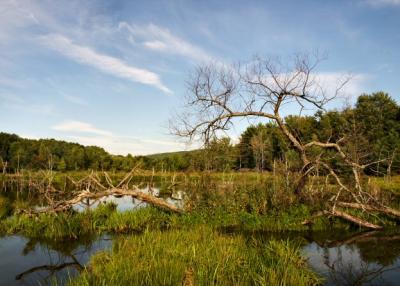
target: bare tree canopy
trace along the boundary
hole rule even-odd
[[[218,135],[221,131],[225,131],[232,127],[234,119],[240,117],[256,117],[274,121],[299,154],[303,163],[302,175],[295,192],[299,194],[306,182],[307,174],[313,167],[307,153],[307,149],[314,146],[336,149],[343,159],[347,159],[337,142],[313,142],[303,143],[289,130],[282,115],[282,109],[288,105],[294,105],[300,112],[306,108],[323,109],[328,102],[337,97],[351,77],[345,77],[338,79],[337,86],[334,91],[328,92],[318,76],[316,68],[322,59],[318,54],[297,54],[292,58],[290,63],[285,65],[280,58],[269,58],[265,59],[258,57],[246,65],[226,66],[211,64],[199,67],[195,70],[188,84],[189,92],[187,99],[185,111],[170,123],[173,133],[192,139],[199,138],[207,143],[209,139]]]
[[[349,81],[350,77],[338,78],[336,90],[328,92],[315,70],[322,59],[318,54],[298,54],[293,57],[290,64],[284,64],[280,58],[269,58],[265,59],[258,57],[246,65],[239,65],[225,66],[217,64],[210,64],[198,67],[192,75],[188,83],[189,94],[186,99],[186,110],[171,121],[170,125],[174,134],[187,137],[191,139],[200,138],[206,142],[212,137],[218,135],[218,131],[225,131],[232,127],[233,119],[239,117],[259,117],[276,121],[280,126],[284,126],[284,120],[281,116],[282,110],[287,104],[296,105],[299,110],[312,107],[319,109],[323,109],[326,103],[338,96],[345,84]],[[297,149],[299,144],[294,138],[289,138]]]

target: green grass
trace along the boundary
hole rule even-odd
[[[145,231],[142,235],[121,239],[115,242],[112,252],[102,252],[94,256],[89,263],[89,268],[77,278],[71,281],[71,285],[182,285],[184,280],[194,282],[190,285],[317,285],[320,280],[306,265],[305,261],[301,257],[298,248],[292,242],[271,240],[267,243],[260,243],[256,240],[238,235],[230,236],[220,234],[208,226],[200,225],[187,230],[156,231],[152,230]]]
[[[261,230],[275,231],[298,230],[305,230],[308,228],[300,224],[309,214],[308,209],[303,206],[293,207],[286,212],[261,215],[242,212],[237,214],[228,213],[220,209],[210,214],[199,211],[181,215],[175,214],[169,214],[152,207],[143,208],[136,210],[121,212],[116,211],[113,204],[101,205],[94,210],[90,210],[80,213],[75,212],[54,214],[41,214],[35,217],[31,217],[24,214],[14,215],[0,221],[0,234],[20,234],[30,237],[40,237],[53,239],[76,238],[84,235],[96,233],[137,233],[142,232],[148,229],[154,230],[173,229],[189,229],[194,226],[199,225],[207,225],[215,229],[223,227],[234,226],[242,230],[250,231]],[[324,228],[324,223],[320,223],[321,228]]]

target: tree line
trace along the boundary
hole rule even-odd
[[[15,172],[25,169],[33,170],[50,169],[58,171],[101,170],[127,171],[139,164],[141,168],[159,171],[217,171],[244,170],[273,171],[278,165],[295,170],[301,167],[299,156],[274,122],[270,121],[264,124],[250,125],[241,135],[238,143],[234,144],[229,137],[217,138],[211,138],[202,149],[184,152],[179,152],[141,156],[122,156],[109,154],[102,148],[95,146],[83,146],[79,144],[51,139],[25,139],[13,134],[0,133],[0,166],[4,172]],[[374,161],[379,162],[365,170],[372,175],[382,175],[400,172],[400,106],[387,93],[378,92],[371,94],[364,94],[358,97],[355,106],[345,108],[341,110],[319,111],[313,115],[302,116],[290,115],[285,117],[285,123],[301,143],[316,140],[322,142],[346,140],[347,151],[358,161]]]

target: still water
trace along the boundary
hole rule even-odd
[[[257,234],[257,239],[267,240],[272,238],[279,239],[292,239],[300,242],[302,246],[302,254],[312,269],[325,279],[324,285],[400,285],[400,232],[355,232],[325,231],[323,232],[290,232],[277,234],[265,233]],[[0,237],[0,286],[25,285],[65,285],[69,279],[80,272],[93,254],[101,250],[110,250],[114,239],[118,239],[118,235],[112,236],[108,235],[83,237],[77,240],[56,241],[31,239],[18,235]],[[90,201],[74,206],[75,210],[82,211],[87,208],[95,208],[99,203],[114,202],[119,212],[144,207],[145,203],[127,196],[120,197],[110,196],[98,201]],[[183,193],[175,192],[171,196],[165,197],[168,202],[181,206]],[[159,196],[159,189],[152,189],[154,196]],[[143,189],[143,193],[150,190]]]
[[[400,285],[400,234],[384,232],[371,231],[351,234],[336,235],[341,237],[334,240],[327,238],[321,240],[316,238],[309,239],[309,243],[304,246],[302,250],[304,256],[308,258],[308,262],[311,267],[325,279],[324,285]]]
[[[371,232],[334,234],[327,232],[319,233],[294,233],[280,234],[281,238],[303,241],[302,253],[312,268],[325,279],[324,285],[400,285],[400,235],[392,233]],[[52,285],[56,280],[58,285],[65,285],[69,278],[78,274],[89,260],[90,256],[100,250],[110,250],[114,239],[119,236],[84,237],[77,240],[69,240],[55,243],[51,241],[32,240],[19,235],[0,237],[0,285]],[[331,240],[333,235],[336,240]]]
[[[69,278],[79,273],[92,255],[99,250],[108,249],[112,246],[112,240],[110,236],[92,237],[85,237],[78,240],[70,240],[59,242],[33,240],[20,236],[13,235],[0,238],[0,286],[25,285],[52,285],[57,281],[58,285],[65,285]]]

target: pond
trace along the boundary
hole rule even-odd
[[[272,238],[293,239],[302,241],[302,255],[306,257],[309,264],[315,271],[325,278],[325,285],[397,285],[400,278],[400,234],[383,232],[336,233],[326,232],[321,232],[268,234],[262,234],[264,240]],[[0,285],[50,285],[56,281],[60,285],[65,285],[69,278],[79,273],[93,254],[100,250],[110,250],[114,239],[118,239],[119,235],[113,236],[106,235],[95,237],[83,237],[78,240],[68,240],[56,243],[51,241],[29,239],[22,236],[14,235],[0,238]]]
[[[302,254],[312,269],[325,279],[324,285],[397,285],[400,280],[400,233],[375,231],[365,232],[326,231],[322,232],[287,232],[276,234],[266,232],[245,234],[230,230],[219,230],[224,235],[230,235],[235,232],[235,235],[250,235],[265,241],[272,238],[296,240],[300,242]],[[75,276],[82,270],[93,254],[100,250],[110,250],[114,240],[118,239],[120,235],[110,235],[81,237],[77,240],[67,240],[60,242],[39,239],[32,239],[18,235],[0,237],[0,286],[11,285],[50,285],[56,283],[60,285],[65,285],[69,278]],[[125,211],[137,208],[146,207],[146,203],[128,196],[108,196],[99,201],[89,201],[74,206],[75,211],[82,211],[88,208],[95,208],[98,204],[111,201],[115,203],[118,211]],[[162,197],[169,202],[182,207],[184,192],[174,191],[166,196],[160,195],[160,189],[155,187],[150,190],[155,196]],[[19,198],[7,197],[10,202]],[[149,188],[143,188],[142,192],[149,192]],[[41,206],[38,202],[33,199],[34,205]],[[28,200],[31,205],[32,200]]]
[[[319,274],[325,278],[325,285],[399,285],[400,277],[400,235],[396,233],[370,231],[357,233],[351,235],[347,234],[342,234],[340,238],[333,240],[326,238],[323,240],[314,236],[302,249],[303,255],[308,258],[309,265]]]
[[[92,237],[83,237],[78,240],[68,240],[59,242],[40,240],[33,240],[22,236],[14,235],[0,238],[0,286],[25,285],[51,285],[56,282],[60,285],[64,285],[69,278],[79,273],[92,255],[99,250],[108,249],[112,246],[112,238],[108,236]]]

